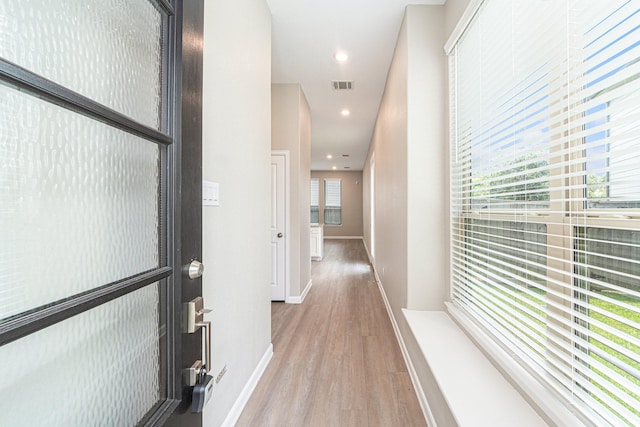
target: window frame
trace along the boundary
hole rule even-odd
[[[325,178],[323,188],[323,221],[325,226],[336,227],[340,227],[343,225],[342,214],[342,178]],[[339,194],[339,205],[328,205],[327,202],[328,197],[327,196],[327,184],[333,182],[337,182]],[[339,222],[329,222],[327,219],[327,211],[337,211],[339,216],[340,220]]]

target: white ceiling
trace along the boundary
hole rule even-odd
[[[272,83],[300,83],[311,108],[311,170],[331,170],[334,166],[339,170],[362,170],[367,154],[378,109],[406,4],[424,4],[433,5],[444,4],[446,0],[267,0],[272,14]],[[331,80],[353,80],[354,89],[350,91],[334,91]],[[344,63],[338,63],[333,56],[338,51],[349,53],[350,59]],[[343,117],[340,111],[345,108],[351,111],[350,116]],[[331,160],[326,159],[327,154],[334,156]]]

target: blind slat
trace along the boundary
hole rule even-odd
[[[341,179],[325,179],[325,207],[341,207]]]
[[[310,179],[310,203],[312,207],[318,207],[319,205],[319,179]]]

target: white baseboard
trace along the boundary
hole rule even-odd
[[[258,382],[264,373],[272,358],[273,354],[273,345],[269,344],[268,348],[256,367],[242,391],[222,424],[222,427],[233,427],[237,422],[240,416],[251,396]]]
[[[357,239],[363,240],[363,237],[361,236],[330,236],[324,235],[324,239],[326,240],[330,240],[335,239],[335,240],[342,239],[355,240],[359,240]]]
[[[380,291],[389,317],[391,322],[405,362],[417,397],[428,426],[433,427],[437,427],[436,421],[418,377],[417,373],[408,352],[389,302],[377,272],[374,267],[374,276]],[[368,250],[367,248],[367,252],[370,257]]]
[[[303,291],[301,296],[297,296],[293,297],[292,296],[288,297],[287,298],[285,302],[291,304],[302,304],[304,300],[309,292],[312,286],[312,280],[310,280]]]

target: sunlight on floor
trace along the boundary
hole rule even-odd
[[[370,264],[366,263],[351,263],[346,266],[345,267],[345,273],[348,274],[360,274],[367,273],[371,272],[371,268]]]

